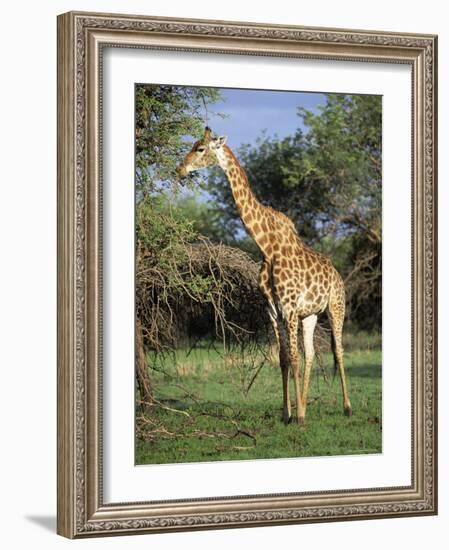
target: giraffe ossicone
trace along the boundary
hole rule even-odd
[[[294,224],[286,215],[260,203],[251,189],[247,176],[235,155],[226,143],[226,136],[213,136],[210,128],[206,127],[202,139],[197,141],[178,167],[178,172],[182,177],[194,171],[218,164],[226,174],[239,215],[247,231],[259,248],[264,258],[260,272],[259,285],[268,303],[268,311],[278,345],[283,387],[283,421],[288,424],[291,420],[291,408],[289,386],[289,369],[293,371],[297,422],[303,424],[305,419],[309,381],[314,357],[313,337],[318,315],[327,310],[332,332],[332,347],[336,367],[339,371],[342,388],[344,413],[350,417],[352,411],[345,380],[342,339],[345,310],[345,292],[343,280],[331,262],[329,258],[307,246],[298,235]],[[305,361],[302,382],[300,378],[300,357],[298,351],[298,331],[299,321],[302,325]]]

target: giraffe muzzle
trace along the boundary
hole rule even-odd
[[[186,177],[188,174],[188,172],[186,167],[183,163],[176,168],[176,170],[177,172],[180,177]]]

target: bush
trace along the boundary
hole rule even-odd
[[[175,216],[170,212],[159,208],[157,200],[144,199],[137,206],[136,223],[136,311],[142,326],[145,349],[160,351],[173,349],[183,341],[205,337],[226,341],[232,339],[240,341],[266,333],[269,323],[264,299],[258,286],[259,265],[243,251],[222,244],[214,245],[195,231],[191,222]]]

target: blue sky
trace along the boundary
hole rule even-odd
[[[276,134],[281,138],[294,133],[301,124],[301,120],[296,113],[299,106],[316,111],[318,106],[325,103],[326,98],[325,94],[302,92],[231,89],[220,89],[223,100],[210,107],[208,122],[214,133],[228,136],[228,143],[232,149],[237,149],[242,143],[249,143],[254,144],[257,137],[265,130],[268,135],[272,136]],[[223,119],[213,114],[211,110],[227,114],[227,118]]]

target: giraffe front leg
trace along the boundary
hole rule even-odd
[[[287,325],[290,364],[293,371],[296,406],[296,416],[298,424],[304,424],[305,420],[305,414],[300,388],[300,375],[299,371],[300,367],[300,360],[298,350],[297,331],[298,333],[298,318],[296,314],[292,314],[289,318]]]
[[[282,419],[285,424],[289,424],[291,420],[291,405],[289,391],[289,368],[288,363],[281,366],[282,377],[283,387],[283,412]]]
[[[279,359],[282,377],[283,391],[283,412],[282,419],[285,424],[291,423],[291,405],[289,387],[289,370],[288,335],[282,322],[279,322],[279,328],[276,323],[277,328],[276,332],[278,336],[279,354]]]
[[[317,315],[311,315],[302,320],[304,346],[305,362],[304,375],[302,393],[302,399],[304,411],[305,416],[307,405],[307,399],[310,376],[314,358],[314,332],[317,320]]]

